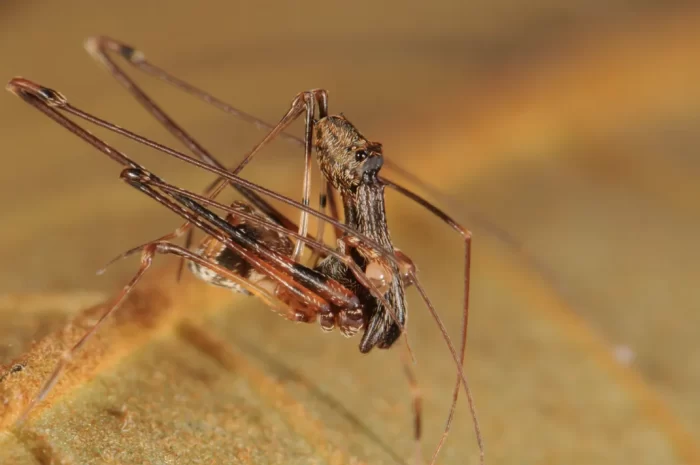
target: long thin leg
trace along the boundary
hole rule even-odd
[[[459,357],[445,326],[440,318],[421,284],[417,279],[414,272],[411,272],[413,283],[418,290],[421,296],[438,327],[457,367],[458,376],[463,387],[467,398],[474,426],[478,448],[480,453],[480,463],[483,465],[485,456],[484,445],[480,427],[473,398],[470,387],[461,363],[462,357]],[[435,456],[431,462],[435,464]],[[451,409],[451,415],[453,410]]]
[[[320,182],[319,205],[318,211],[323,214],[326,214],[327,196],[329,183],[323,175]],[[319,219],[317,223],[316,237],[320,241],[324,241],[326,223],[324,221]],[[321,257],[321,254],[319,250],[314,250],[309,260],[310,267],[315,269]]]
[[[422,429],[422,405],[423,397],[413,367],[412,360],[412,356],[408,347],[406,352],[402,352],[401,362],[404,368],[404,372],[408,382],[411,394],[414,414],[414,439],[416,443],[416,464],[423,464],[423,456],[421,447]]]
[[[198,88],[176,77],[165,70],[149,62],[146,58],[144,53],[115,39],[103,36],[94,36],[87,39],[85,43],[86,48],[92,57],[105,66],[112,75],[139,101],[160,120],[161,117],[168,117],[154,103],[116,64],[106,52],[111,51],[120,55],[132,66],[197,98],[228,114],[247,122],[262,130],[272,131],[274,126],[229,104]],[[443,220],[447,216],[443,212],[437,213],[430,208],[431,204],[408,189],[399,185],[380,176],[381,180],[391,188],[408,197],[427,208],[434,214]],[[327,95],[323,94],[318,98],[320,117],[326,116],[328,107]],[[180,131],[187,136],[182,142],[193,141],[193,139],[171,120],[163,123],[169,131]],[[303,146],[304,140],[296,136],[280,131],[279,138]],[[403,175],[410,177],[410,173],[406,172],[390,160],[384,159],[384,166],[397,170]],[[214,157],[202,149],[212,165],[220,168],[224,168]],[[282,224],[292,229],[296,229],[296,225]],[[200,154],[196,150],[190,147],[195,153]],[[332,198],[329,194],[329,203]]]
[[[124,165],[141,168],[138,164],[95,137],[59,113],[55,108],[60,108],[82,118],[118,133],[194,165],[203,168],[245,188],[264,194],[305,211],[332,224],[340,230],[360,239],[398,266],[401,266],[393,255],[374,241],[360,234],[326,215],[320,214],[306,206],[235,176],[225,171],[197,161],[177,151],[168,148],[90,115],[85,113],[70,105],[61,94],[44,87],[22,79],[14,79],[8,85],[8,89],[19,96],[54,120],[109,156]],[[430,304],[429,309],[439,325],[456,363],[461,381],[470,399],[471,397],[461,365],[450,339],[434,309]],[[483,462],[483,450],[481,436],[477,433]],[[429,304],[428,296],[421,292],[425,302]],[[412,278],[418,287],[418,283],[413,271]],[[475,424],[478,429],[476,418],[474,417]]]
[[[268,131],[272,130],[274,126],[217,98],[205,91],[189,83],[178,78],[167,71],[149,62],[143,52],[112,38],[101,36],[96,36],[86,39],[85,46],[92,57],[105,66],[112,75],[141,102],[141,98],[132,89],[138,86],[119,68],[106,52],[111,51],[120,55],[133,67],[162,81],[211,105],[221,111],[253,125],[258,129]],[[305,145],[303,139],[282,131],[279,135],[281,139],[299,146]],[[384,159],[384,166],[393,169],[398,166],[390,160]],[[319,106],[324,107],[323,101],[319,101]],[[324,108],[328,108],[326,99]],[[326,115],[321,113],[321,117]]]
[[[102,64],[113,77],[126,88],[129,93],[174,136],[179,140],[193,153],[203,161],[222,169],[226,168],[208,152],[204,147],[169,116],[111,59],[107,51],[119,52],[123,57],[136,58],[138,54],[133,48],[105,37],[92,37],[87,40],[85,44],[90,55]],[[258,195],[239,186],[233,185],[247,200],[262,212],[277,222],[289,228],[295,228],[297,226]],[[186,246],[191,245],[192,238],[190,225],[186,223],[165,237],[173,239],[187,233]],[[216,183],[207,189],[214,198],[220,191],[223,184],[217,187]],[[178,279],[180,279],[185,262],[181,259],[177,274]]]
[[[154,251],[150,249],[143,252],[139,269],[134,276],[122,290],[95,324],[84,334],[82,338],[69,349],[63,352],[57,365],[51,375],[46,381],[37,395],[32,400],[19,417],[15,424],[20,425],[26,420],[28,414],[38,403],[42,401],[55,384],[66,367],[72,360],[76,352],[91,338],[106,319],[117,309],[150,267],[151,266]]]
[[[472,233],[444,212],[437,207],[418,195],[402,186],[389,180],[383,179],[385,184],[425,208],[451,227],[462,236],[465,246],[463,304],[463,313],[461,330],[460,359],[460,365],[464,364],[468,330],[469,308],[470,280],[471,254]],[[452,398],[453,398],[444,432],[434,452],[431,463],[435,463],[440,450],[444,444],[450,429],[454,416],[459,393],[460,377],[458,376]],[[473,399],[468,399],[472,412],[481,454],[482,462],[484,458],[483,442],[476,417]],[[415,271],[411,272],[415,277]]]
[[[328,207],[330,211],[330,216],[336,220],[340,219],[338,206],[332,185],[322,176],[320,195],[319,193],[319,211],[324,214],[326,213],[326,207]],[[324,235],[326,222],[319,218],[316,236],[322,241]],[[310,260],[311,267],[315,267],[320,259],[325,256],[317,251],[316,250]],[[343,232],[333,225],[334,236],[336,242],[341,236]]]
[[[111,59],[107,51],[111,50],[129,59],[138,59],[139,54],[133,48],[114,40],[104,37],[90,37],[85,44],[86,48],[90,55],[102,64],[113,77],[151,114],[172,134],[185,145],[188,149],[202,160],[221,169],[226,168],[217,160],[198,142],[169,116]],[[296,228],[295,224],[290,221],[282,214],[258,195],[239,186],[233,185],[244,197],[262,212],[277,222],[289,228]],[[185,223],[167,237],[174,238],[186,234],[186,247],[190,247],[192,240],[192,230],[189,224]],[[225,185],[218,180],[206,190],[214,199]],[[239,169],[235,174],[239,173],[252,156],[250,153],[241,164]],[[177,274],[180,279],[185,262],[181,259]],[[306,174],[304,180],[309,180]]]
[[[164,112],[160,108],[155,102],[142,91],[138,85],[121,70],[106,52],[110,50],[120,54],[132,63],[139,63],[146,66],[143,54],[124,44],[106,37],[91,37],[86,42],[86,50],[97,60],[154,116],[176,137],[201,159],[218,168],[224,168],[209,152]],[[238,175],[246,165],[250,162],[257,152],[286,128],[301,112],[303,106],[306,110],[304,146],[305,146],[305,166],[303,184],[302,204],[308,205],[310,193],[312,137],[315,102],[319,103],[320,117],[327,115],[327,95],[324,90],[316,89],[299,95],[293,102],[289,111],[258,145],[246,155],[241,163],[233,170],[233,174]],[[284,222],[283,216],[260,197],[238,186],[234,186],[250,201],[264,212],[289,228],[290,224]],[[302,210],[300,220],[299,233],[306,237],[308,218],[308,214]],[[293,254],[293,259],[297,262],[303,251],[303,243],[298,241]],[[244,116],[239,111],[238,116]]]
[[[327,92],[322,89],[315,89],[298,95],[292,104],[292,107],[282,119],[266,136],[262,141],[249,152],[239,164],[228,170],[234,175],[239,175],[242,170],[262,148],[276,137],[278,137],[294,118],[293,113],[298,113],[299,109],[294,109],[302,101],[306,108],[304,144],[305,148],[305,161],[302,204],[307,205],[310,193],[311,159],[313,132],[314,100],[318,106],[320,119],[328,115],[328,99]],[[322,184],[318,210],[325,214],[326,198],[329,192],[332,197],[332,188],[322,176]],[[219,178],[205,190],[212,192],[208,197],[214,199],[220,191],[225,179]],[[308,214],[303,210],[300,215],[299,234],[304,237],[307,235],[308,221]],[[292,257],[297,263],[303,251],[303,241],[297,241]],[[323,240],[323,231],[325,223],[321,220],[318,225],[317,237]],[[337,205],[331,196],[333,203],[331,208],[337,220]],[[319,257],[318,250],[314,250],[314,255],[310,261],[312,265]],[[191,234],[188,234],[187,243],[191,243]]]
[[[302,204],[308,206],[309,202],[311,182],[313,129],[315,109],[317,103],[319,107],[319,117],[327,117],[328,109],[328,101],[327,92],[322,89],[315,89],[298,95],[292,103],[289,111],[282,119],[265,137],[261,142],[252,149],[236,167],[229,171],[234,175],[239,175],[242,170],[264,146],[280,135],[299,115],[304,108],[306,110],[305,119],[304,148],[305,148]],[[302,211],[300,216],[299,233],[303,237],[307,236],[308,222],[308,212]],[[303,241],[297,241],[292,258],[297,263],[303,252]]]
[[[281,120],[265,137],[259,144],[254,147],[231,173],[237,176],[242,170],[262,148],[275,138],[301,114],[305,109],[305,134],[304,138],[305,156],[305,166],[303,184],[302,204],[308,206],[309,202],[311,182],[311,160],[313,133],[313,121],[315,110],[316,98],[313,91],[300,93],[292,103],[290,109]],[[299,228],[299,234],[304,237],[306,236],[308,227],[308,213],[302,210],[301,214]],[[297,241],[292,257],[295,262],[298,261],[303,251],[303,242]]]
[[[210,235],[218,239],[257,270],[282,286],[298,300],[303,301],[317,309],[319,313],[328,313],[330,309],[324,299],[330,298],[334,305],[350,308],[359,308],[359,302],[354,295],[338,283],[329,279],[320,279],[316,274],[306,275],[299,273],[299,268],[285,256],[268,249],[245,235],[221,218],[203,209],[194,215],[175,204],[148,185],[159,183],[159,179],[145,171],[131,168],[124,171],[121,176],[126,182],[173,211],[177,213]],[[183,202],[189,209],[199,206],[185,198],[177,201]],[[220,229],[225,229],[227,235],[222,235]],[[208,222],[214,222],[213,228]],[[234,209],[234,214],[241,213]]]
[[[92,134],[71,120],[62,115],[59,109],[166,154],[217,175],[222,178],[243,188],[269,197],[308,213],[327,222],[346,234],[360,240],[367,246],[376,250],[388,260],[398,267],[402,265],[391,252],[372,239],[356,231],[350,227],[332,218],[298,202],[218,168],[197,160],[183,153],[163,145],[87,113],[69,104],[64,96],[54,90],[44,87],[22,78],[15,78],[9,82],[6,88],[68,130],[122,165],[131,167],[144,171],[148,171],[123,153]]]
[[[47,394],[55,384],[64,370],[75,354],[97,330],[104,320],[115,311],[149,268],[155,253],[171,253],[209,268],[217,273],[240,283],[264,300],[271,308],[280,308],[274,304],[274,299],[265,292],[253,284],[241,279],[235,274],[216,263],[208,261],[186,249],[166,242],[149,243],[129,252],[134,252],[138,250],[142,251],[142,265],[138,272],[94,326],[70,349],[63,354],[56,368],[41,390],[37,397],[32,401],[20,418],[19,423],[23,422],[27,415]],[[137,169],[133,168],[125,171],[123,177],[133,185],[162,203],[167,205],[167,200],[141,182],[144,178],[152,180],[152,176]],[[198,227],[206,230],[205,226],[198,218],[183,215],[190,222]],[[317,312],[326,310],[316,302],[308,300],[302,303],[307,305],[311,304]],[[357,307],[357,300],[353,294],[353,300],[347,301],[336,299],[334,303],[340,305],[349,303]],[[268,223],[282,231],[287,231],[273,223]],[[230,242],[226,245],[234,249],[235,244]],[[168,204],[171,209],[178,209],[174,204]],[[245,254],[242,250],[236,249],[237,254]],[[208,233],[215,234],[216,231],[209,230]],[[251,256],[247,255],[246,259],[251,261]],[[366,284],[371,287],[371,282]],[[184,210],[178,212],[183,214]],[[306,240],[311,242],[311,238]]]
[[[295,232],[287,230],[276,224],[246,213],[208,198],[165,183],[149,173],[134,169],[128,169],[123,172],[122,177],[135,187],[152,198],[173,211],[228,246],[231,242],[229,235],[236,234],[231,226],[222,219],[200,205],[196,201],[215,207],[242,218],[251,223],[264,226],[273,231],[281,232],[304,242],[313,248],[318,248],[342,261],[351,271],[359,282],[369,290],[385,307],[395,321],[398,321],[391,306],[383,295],[365,274],[359,266],[347,255],[342,254],[321,242],[302,236]],[[311,287],[332,302],[346,308],[357,308],[358,303],[351,294],[349,300],[344,300],[340,297],[331,295],[334,291],[333,287],[326,287],[310,282],[316,272],[297,265],[286,270],[291,276],[296,276],[301,283]],[[194,215],[180,208],[151,188],[156,187],[173,196],[175,200],[194,211]],[[201,221],[204,218],[222,230],[213,229]],[[335,282],[325,277],[326,285]],[[307,276],[302,275],[307,272]]]
[[[22,78],[15,78],[9,82],[6,88],[65,128],[122,165],[133,167],[136,171],[148,171],[132,160],[122,152],[116,149],[61,114],[58,109],[62,110],[117,133],[181,160],[211,172],[246,189],[263,194],[323,219],[344,232],[363,241],[368,247],[372,247],[396,266],[402,266],[392,253],[372,239],[356,232],[351,228],[302,204],[236,176],[227,171],[211,166],[170,148],[84,112],[69,104],[63,95],[55,91]],[[402,327],[391,307],[371,282],[367,286],[376,298],[380,300],[398,326]],[[355,275],[361,283],[365,285],[363,272]],[[299,235],[298,240],[304,240],[303,236]],[[225,210],[226,206],[216,205]],[[197,198],[202,201],[210,200]]]
[[[39,392],[25,409],[16,422],[18,426],[24,422],[31,411],[38,403],[42,401],[58,381],[67,366],[73,359],[75,355],[99,329],[109,316],[113,314],[120,306],[149,269],[156,253],[165,254],[173,254],[208,268],[218,274],[238,283],[262,300],[271,308],[286,316],[290,319],[294,319],[294,311],[259,287],[217,263],[199,256],[186,249],[167,242],[152,242],[140,248],[141,256],[141,264],[138,271],[107,308],[100,318],[87,330],[80,340],[62,354],[56,367]]]
[[[175,137],[187,147],[194,154],[203,161],[221,169],[226,168],[204,147],[169,116],[114,62],[107,52],[111,51],[121,55],[129,60],[138,60],[142,55],[131,47],[106,37],[91,37],[85,41],[85,46],[90,55],[104,66],[111,75],[152,115]],[[283,226],[296,229],[296,225],[287,221],[285,217],[271,205],[258,195],[239,186],[233,185],[249,202],[262,212]],[[242,117],[243,113],[236,115]]]

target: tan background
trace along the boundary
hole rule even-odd
[[[700,369],[698,267],[700,102],[700,11],[683,2],[482,2],[287,2],[240,5],[233,2],[114,2],[5,2],[0,8],[0,69],[5,79],[19,74],[64,92],[74,104],[157,139],[170,139],[82,49],[82,40],[93,33],[112,35],[139,47],[157,64],[268,121],[278,119],[295,93],[315,86],[329,89],[332,111],[345,113],[368,137],[383,141],[387,157],[426,184],[419,189],[475,231],[475,252],[468,370],[477,400],[490,463],[657,464],[700,463]],[[68,316],[109,296],[133,274],[136,260],[120,263],[100,278],[93,273],[120,251],[170,230],[178,219],[120,183],[118,167],[7,93],[0,101],[3,168],[0,172],[0,291],[0,352],[6,373],[15,362],[26,366],[3,379],[0,444],[4,463],[394,463],[412,457],[410,399],[399,365],[399,350],[360,355],[353,340],[285,322],[253,301],[186,283],[175,288],[170,270],[159,273],[85,352],[51,397],[23,429],[7,427],[50,368],[63,343],[80,334],[80,326],[56,332]],[[389,195],[390,222],[396,243],[416,259],[426,286],[456,337],[462,248],[456,235],[408,202]],[[454,368],[416,294],[411,292],[411,331],[425,403],[425,450],[433,448],[443,425]],[[141,81],[172,109],[179,120],[225,161],[234,161],[261,136],[257,131],[145,78]],[[248,178],[296,197],[300,189],[300,152],[280,142],[244,172]],[[168,180],[200,190],[209,177],[184,165],[123,142],[119,145]],[[462,405],[440,463],[476,463],[477,457],[467,409]],[[44,341],[27,354],[31,339]],[[629,364],[615,355],[632,353]]]

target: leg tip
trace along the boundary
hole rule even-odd
[[[87,52],[91,55],[97,55],[99,52],[101,40],[102,38],[99,36],[89,36],[84,42],[84,47]]]
[[[137,63],[145,61],[145,55],[140,51],[132,47],[102,36],[91,36],[86,39],[84,43],[85,48],[91,56],[101,59],[104,55],[104,50],[105,48],[119,54],[132,63]]]
[[[31,96],[42,101],[45,104],[52,107],[60,107],[65,106],[68,102],[67,98],[59,92],[36,83],[27,79],[20,77],[15,77],[9,81],[5,89],[21,97]]]

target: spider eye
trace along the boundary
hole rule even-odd
[[[364,150],[360,150],[355,153],[355,158],[357,162],[361,162],[366,159],[368,155],[366,151]]]

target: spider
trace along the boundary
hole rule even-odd
[[[463,368],[468,316],[471,233],[444,212],[410,190],[379,175],[385,162],[382,145],[364,137],[345,116],[328,114],[328,93],[320,88],[298,94],[278,124],[272,126],[225,103],[148,62],[142,52],[108,37],[91,37],[86,42],[86,49],[157,119],[199,159],[197,159],[146,138],[72,106],[61,93],[23,78],[13,78],[6,88],[126,168],[120,174],[124,181],[187,220],[172,233],[121,254],[116,260],[140,252],[141,267],[96,322],[75,345],[64,353],[56,368],[22,415],[21,420],[47,395],[71,359],[119,305],[149,269],[156,254],[172,254],[180,257],[194,275],[211,284],[255,296],[292,321],[317,322],[324,331],[338,330],[348,337],[362,331],[359,351],[390,348],[405,332],[407,312],[405,287],[415,286],[438,326],[454,360],[457,377],[446,427],[430,463],[434,463],[450,429],[461,385],[466,393],[472,415],[481,462],[485,461],[483,443],[470,390]],[[413,261],[392,244],[386,219],[384,191],[387,186],[419,204],[457,231],[465,242],[463,315],[460,351],[456,349],[417,276]],[[227,169],[156,104],[113,60],[109,53],[118,54],[131,65],[209,103],[223,111],[269,131],[235,168]],[[65,116],[65,112],[218,175],[218,179],[200,195],[171,185]],[[305,168],[301,203],[238,177],[240,172],[261,149],[277,136],[304,146]],[[312,154],[314,150],[323,177],[318,211],[309,207]],[[214,200],[227,184],[238,190],[247,201],[225,205]],[[274,208],[263,195],[299,209],[300,216],[298,224]],[[301,140],[283,131],[303,114],[305,122],[304,136]],[[415,442],[421,437],[420,395],[414,394]],[[330,223],[336,234],[336,248],[327,246],[322,239],[325,225]],[[207,233],[199,245],[192,249],[192,232],[195,227]],[[318,218],[318,229],[314,237],[308,230],[309,215]],[[341,197],[345,222],[340,222],[335,193]],[[301,260],[305,246],[314,252],[306,266]],[[187,234],[185,247],[176,245],[171,240]],[[410,383],[415,383],[410,366],[405,364]],[[214,210],[226,212],[223,217]]]

